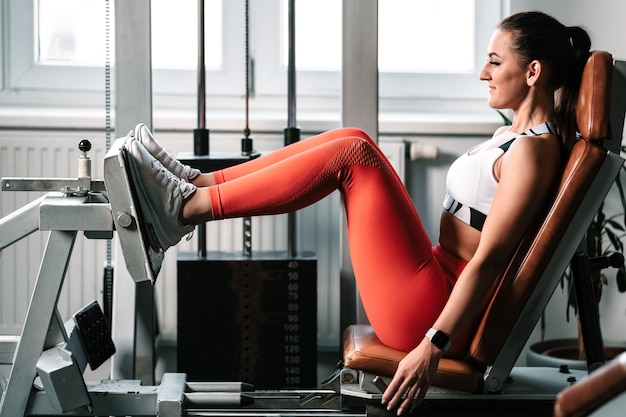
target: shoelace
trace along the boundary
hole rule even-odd
[[[155,159],[152,164],[152,169],[157,170],[156,177],[164,187],[168,183],[173,182],[183,197],[185,195],[183,188],[190,188],[192,185],[179,178],[174,174],[162,165],[159,161]],[[190,241],[193,237],[194,233],[194,229],[186,235],[185,240]]]
[[[164,186],[170,183],[174,183],[179,192],[184,196],[186,189],[190,188],[190,184],[182,180],[162,165],[158,160],[154,159],[152,162],[152,167],[153,171],[156,171],[156,177]]]
[[[162,148],[158,155],[157,159],[165,161],[163,165],[171,166],[173,169],[181,171],[181,175],[188,175],[189,167],[188,167],[181,163],[176,159],[168,152],[163,149]]]

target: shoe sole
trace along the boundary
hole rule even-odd
[[[156,252],[164,252],[165,250],[159,239],[155,226],[159,224],[151,213],[152,208],[144,188],[135,184],[139,184],[134,178],[140,178],[137,164],[130,150],[133,141],[137,141],[138,146],[143,146],[133,136],[129,136],[124,145],[122,154],[125,159],[126,164],[130,167],[129,173],[130,187],[135,201],[137,205],[137,211],[142,213],[143,221],[138,222],[141,228],[143,233],[147,238],[149,246]],[[150,208],[145,210],[144,204]]]
[[[163,251],[154,251],[150,246],[141,214],[136,203],[136,193],[132,188],[128,159],[125,155],[124,145],[126,137],[116,139],[104,158],[104,179],[108,197],[115,222],[114,224],[128,272],[135,282],[149,281],[154,284],[161,269],[164,257]]]

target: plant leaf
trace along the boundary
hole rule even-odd
[[[614,229],[621,231],[623,231],[625,230],[621,223],[613,218],[611,218],[607,220],[607,223],[611,225]]]
[[[508,126],[512,125],[512,120],[507,117],[501,110],[496,109],[496,110],[499,114],[503,120],[504,124]]]
[[[626,292],[626,268],[622,265],[618,270],[616,274],[616,279],[618,290],[618,291],[622,293]]]

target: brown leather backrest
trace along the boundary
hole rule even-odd
[[[605,139],[610,137],[609,113],[611,85],[612,57],[608,52],[600,51],[592,52],[583,72],[577,105],[576,114],[578,129],[583,139],[589,141],[596,141]]]
[[[577,122],[581,137],[575,144],[569,156],[552,205],[543,221],[539,219],[534,230],[538,233],[531,233],[524,239],[497,287],[469,347],[470,356],[483,365],[490,365],[503,347],[507,338],[527,303],[542,273],[569,225],[582,197],[587,191],[606,156],[606,152],[602,145],[602,140],[609,138],[609,111],[612,58],[609,53],[596,51],[591,54],[584,70],[577,107]]]

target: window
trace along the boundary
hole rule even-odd
[[[106,33],[106,13],[111,17],[109,26],[110,40],[114,40],[114,1],[92,0],[37,0],[36,17],[37,36],[35,50],[38,55],[36,61],[47,66],[56,63],[100,66],[105,59]],[[196,1],[178,1],[155,0],[151,2],[153,49],[153,65],[158,68],[196,69],[197,61],[198,28],[197,21],[198,6]],[[220,0],[207,0],[205,4],[205,32],[206,44],[205,63],[207,68],[214,69],[222,66],[222,4]],[[114,61],[114,42],[110,42],[111,61]]]
[[[466,0],[453,0],[434,2],[417,2],[410,0],[396,0],[379,2],[379,70],[384,72],[449,73],[467,73],[473,71],[474,45],[473,38],[475,21],[474,16],[475,2]]]
[[[412,0],[379,0],[379,61],[380,81],[379,90],[381,98],[485,99],[484,85],[478,80],[478,73],[483,65],[489,40],[496,25],[503,16],[503,4],[487,0],[449,0],[433,2],[424,2]],[[296,20],[296,46],[297,88],[299,96],[338,96],[340,92],[341,32],[341,0],[297,0],[295,4]],[[259,44],[254,57],[257,63],[256,84],[257,93],[270,95],[284,93],[286,87],[288,0],[282,0],[279,5],[272,3],[276,9],[269,13],[270,6],[265,4],[264,30],[268,32],[265,39],[280,39],[280,51],[274,45]],[[281,22],[277,26],[272,18],[280,14]]]
[[[379,71],[384,72],[418,72],[425,73],[472,72],[474,63],[474,18],[475,2],[466,0],[451,0],[436,2],[423,2],[412,0],[381,0],[378,7],[379,19]],[[306,70],[341,70],[341,2],[334,0],[300,0],[295,3],[296,13],[296,23],[297,67]],[[282,59],[283,65],[287,67],[288,0],[282,0],[282,30],[283,48]]]
[[[10,0],[10,22],[27,22],[23,24],[10,24],[9,40],[12,53],[9,84],[16,90],[60,90],[86,92],[102,91],[104,87],[103,69],[105,62],[106,30],[105,17],[107,1],[99,0],[32,0],[28,1]],[[153,84],[155,93],[194,93],[198,54],[197,49],[198,35],[197,0],[185,0],[173,2],[165,0],[151,0],[152,55],[154,72]],[[242,6],[234,7],[232,3],[223,11],[222,0],[205,0],[205,63],[207,70],[214,73],[216,79],[213,85],[222,87],[212,93],[237,93],[240,89],[228,89],[228,83],[223,83],[225,71],[238,72],[232,65],[234,52],[224,51],[225,41],[235,43],[236,33],[232,34],[225,40],[223,27],[231,21],[233,15],[243,15]],[[109,0],[110,32],[110,61],[114,66],[114,8],[115,0]],[[242,25],[229,25],[234,33]]]
[[[378,30],[379,44],[380,97],[385,98],[484,98],[484,86],[478,81],[478,74],[485,60],[485,55],[489,40],[494,28],[503,15],[502,5],[498,2],[479,0],[449,0],[433,2],[424,2],[412,0],[378,0],[379,24]],[[330,0],[297,0],[296,5],[296,65],[298,69],[299,94],[324,94],[324,86],[334,85],[336,89],[328,93],[332,96],[339,87],[339,79],[330,79],[330,71],[339,71],[341,59],[341,2]],[[287,45],[286,41],[288,0],[282,0],[282,66],[287,66]]]
[[[484,98],[484,88],[477,80],[491,32],[502,16],[502,3],[485,0],[443,0],[436,2],[419,2],[412,0],[379,0],[379,48],[380,94],[384,98]],[[5,0],[10,3],[3,21],[9,25],[5,68],[6,88],[21,91],[101,92],[104,88],[105,32],[105,1],[98,0]],[[340,93],[339,64],[341,60],[341,0],[297,0],[296,4],[297,88],[299,96],[337,97]],[[196,86],[197,34],[197,0],[152,0],[152,20],[153,92],[157,95],[194,95]],[[244,0],[206,0],[205,9],[207,94],[241,97],[245,86],[244,27]],[[256,97],[274,97],[286,94],[287,30],[287,0],[250,0],[250,50],[254,65],[254,84]],[[116,0],[109,0],[111,22],[114,18],[113,6]],[[114,39],[114,26],[112,22],[110,38]]]
[[[499,2],[480,0],[450,0],[434,2],[393,1],[379,2],[379,34],[380,96],[386,98],[400,97],[407,98],[460,99],[485,98],[485,86],[479,81],[478,74],[485,61],[488,44],[495,27],[502,17],[502,11]],[[402,6],[396,7],[399,2]]]
[[[88,0],[37,0],[35,7],[35,21],[36,35],[34,48],[36,57],[35,61],[44,65],[53,65],[57,64],[91,66],[98,66],[103,64],[105,57],[105,14],[110,12],[106,10],[104,1]],[[93,30],[98,26],[103,30]],[[110,1],[111,9],[114,3]],[[114,47],[113,41],[110,46]]]

